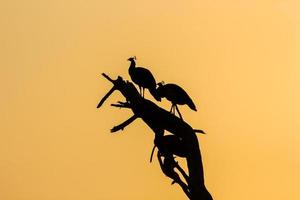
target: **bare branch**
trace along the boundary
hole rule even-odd
[[[120,131],[118,130],[122,130],[136,119],[138,118],[136,117],[138,116],[134,115],[127,120],[119,125],[113,127],[111,130],[112,134],[114,132]]]
[[[118,101],[118,104],[112,104],[110,105],[114,107],[125,108],[131,108],[131,107],[130,103],[126,102],[122,102]]]
[[[114,79],[113,81],[109,76],[104,73],[102,73],[103,78],[104,77],[111,82],[114,83]]]
[[[109,92],[103,97],[97,106],[97,108],[100,108],[105,101],[116,89],[116,88],[114,85]]]
[[[195,133],[207,134],[202,130],[198,129],[193,129]]]
[[[157,155],[160,166],[164,174],[173,180],[172,183],[172,184],[176,183],[179,184],[179,185],[188,197],[190,199],[192,199],[188,186],[183,182],[179,176],[174,170],[174,168],[176,163],[173,157],[165,157],[163,162],[162,160],[162,156],[159,151],[158,151]]]
[[[175,168],[179,169],[178,170],[182,175],[185,179],[186,182],[189,183],[189,177],[186,173],[181,167],[178,163],[177,161],[175,164]]]
[[[130,108],[132,107],[128,106],[117,104],[111,104],[111,106],[121,108]]]

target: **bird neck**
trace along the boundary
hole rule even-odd
[[[129,66],[129,71],[132,71],[136,66],[136,65],[135,61],[131,61],[130,68]]]

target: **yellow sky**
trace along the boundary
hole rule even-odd
[[[142,199],[147,200],[165,199],[184,200],[185,196],[179,187],[170,185],[171,181],[162,174],[156,161],[150,165],[149,158],[153,141],[153,134],[140,119],[118,134],[110,134],[109,129],[131,116],[131,112],[113,108],[108,105],[124,98],[115,93],[101,109],[96,110],[97,101],[110,89],[111,84],[99,76],[103,71],[114,77],[120,75],[128,79],[128,56],[137,55],[137,65],[148,67],[159,81],[176,83],[186,89],[197,105],[198,112],[191,111],[186,107],[180,107],[184,117],[193,127],[204,129],[208,134],[199,136],[205,169],[207,187],[216,200],[299,199],[300,161],[300,105],[300,56],[300,3],[295,0],[265,0],[243,1],[239,0],[191,1],[128,0],[124,1],[69,0],[27,1],[10,0],[0,2],[0,89],[2,93],[0,101],[0,200],[113,200],[117,199],[132,200]],[[165,100],[159,105],[169,109],[169,103]]]

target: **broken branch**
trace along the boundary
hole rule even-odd
[[[136,119],[138,118],[136,117],[138,116],[134,115],[127,120],[119,125],[112,128],[111,130],[112,134],[114,132],[118,132],[116,131],[122,130]]]
[[[103,97],[97,106],[97,108],[101,107],[102,105],[105,101],[116,89],[116,88],[114,85],[109,92]]]

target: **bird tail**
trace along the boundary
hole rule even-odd
[[[161,98],[156,89],[157,88],[152,88],[150,89],[149,87],[149,90],[151,94],[157,101],[161,101]]]
[[[187,105],[192,109],[192,110],[197,111],[196,107],[192,100],[190,99]]]

